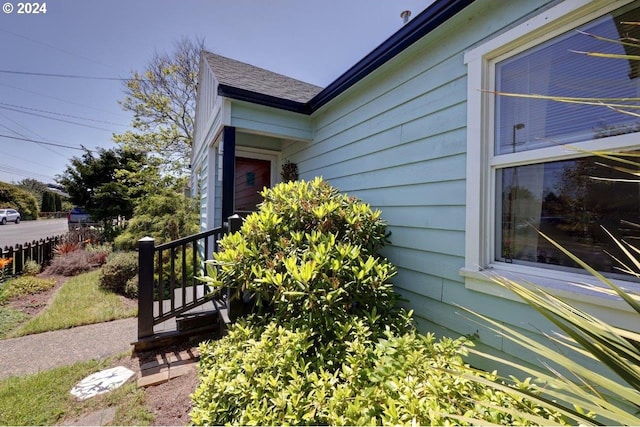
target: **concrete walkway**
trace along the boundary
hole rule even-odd
[[[130,318],[120,320],[31,335],[10,339],[0,340],[0,379],[12,376],[20,376],[92,359],[98,359],[127,352],[132,349],[131,343],[137,340],[137,318]]]

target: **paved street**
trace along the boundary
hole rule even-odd
[[[16,244],[24,244],[24,243],[66,233],[68,229],[66,217],[61,219],[52,219],[32,221],[23,221],[18,224],[8,223],[5,225],[0,225],[0,248],[7,246],[12,246]]]

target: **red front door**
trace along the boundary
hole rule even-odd
[[[262,198],[259,193],[265,187],[269,188],[271,185],[271,162],[267,160],[262,160],[239,157],[235,157],[235,164],[234,207],[235,211],[255,211],[257,204],[262,203]]]

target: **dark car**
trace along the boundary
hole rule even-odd
[[[4,225],[8,222],[15,222],[15,224],[19,224],[19,223],[21,219],[20,213],[14,209],[0,209],[0,224]]]
[[[93,225],[95,225],[92,220],[88,212],[86,212],[83,208],[79,207],[74,207],[67,215],[69,231],[75,230]]]

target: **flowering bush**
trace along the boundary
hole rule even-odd
[[[13,258],[0,258],[0,284],[5,278],[5,276],[9,266],[11,266],[13,262]]]

